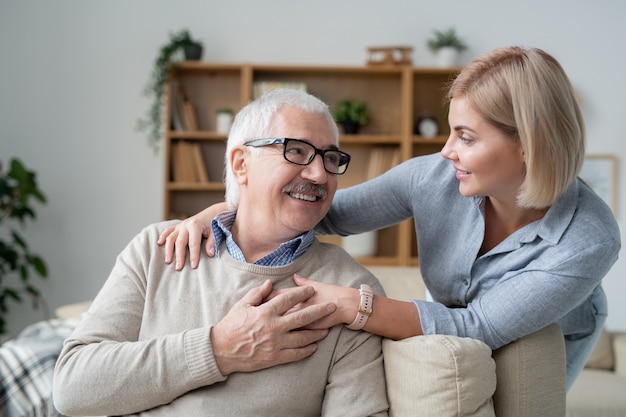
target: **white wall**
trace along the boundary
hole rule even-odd
[[[145,225],[162,219],[163,154],[154,155],[145,137],[134,131],[135,121],[145,113],[149,103],[141,94],[158,48],[167,41],[168,33],[187,28],[205,44],[205,61],[322,64],[364,64],[367,46],[406,44],[414,46],[413,62],[419,66],[434,62],[424,44],[432,30],[455,26],[471,45],[465,59],[499,46],[514,44],[541,47],[559,58],[583,97],[591,153],[616,153],[622,162],[626,160],[623,102],[626,92],[622,74],[626,64],[623,42],[626,37],[626,3],[619,0],[572,0],[509,2],[498,0],[452,1],[357,0],[302,2],[283,0],[250,1],[152,0],[123,1],[27,0],[0,2],[0,160],[4,163],[16,155],[29,167],[36,170],[50,203],[37,207],[38,221],[29,225],[26,232],[33,250],[46,257],[51,277],[40,285],[51,308],[92,298],[104,282],[120,249]],[[626,290],[624,259],[620,259],[605,280],[611,311],[608,327],[626,330],[626,303],[620,302]],[[42,316],[27,305],[14,307],[9,326],[13,333]],[[626,169],[619,170],[620,195],[619,219],[623,230],[626,217]]]

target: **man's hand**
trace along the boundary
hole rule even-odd
[[[321,303],[286,314],[294,306],[304,302],[314,294],[314,288],[307,286],[287,289],[267,302],[262,302],[271,294],[272,282],[268,280],[260,286],[249,291],[212,330],[211,341],[219,369],[224,376],[236,372],[249,372],[267,368],[280,364],[298,361],[312,355],[317,349],[316,342],[324,338],[328,333],[328,329],[304,330],[302,328],[334,312],[337,307],[332,303]]]

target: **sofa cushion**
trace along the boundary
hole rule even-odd
[[[604,328],[585,366],[586,368],[597,369],[612,370],[614,367],[614,358],[612,341],[609,332]]]
[[[442,417],[451,416],[458,417],[471,416],[480,417],[495,416],[491,398],[496,390],[496,380],[495,363],[491,356],[492,352],[486,344],[469,338],[439,335],[418,336],[398,341],[387,339],[383,341],[384,362],[390,407],[390,416],[435,416]]]
[[[567,417],[618,417],[626,415],[626,379],[617,375],[613,372],[607,370],[593,369],[588,368],[583,370],[576,380],[567,394]]]
[[[612,342],[614,357],[614,370],[616,374],[622,378],[626,378],[626,332],[612,332]]]

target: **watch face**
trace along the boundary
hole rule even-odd
[[[423,136],[429,138],[435,137],[438,133],[438,124],[433,118],[429,117],[424,117],[418,121],[418,133]]]

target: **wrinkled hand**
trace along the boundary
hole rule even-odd
[[[226,207],[225,203],[219,203],[211,206],[199,213],[182,221],[175,226],[171,226],[164,230],[160,235],[157,242],[160,245],[165,245],[165,263],[169,264],[175,259],[175,270],[181,270],[185,264],[187,245],[189,248],[189,255],[191,267],[197,268],[200,256],[200,246],[203,237],[206,238],[205,251],[211,258],[215,253],[215,243],[211,228],[211,221],[219,212],[223,211]]]
[[[303,328],[334,312],[337,307],[332,303],[320,303],[299,309],[289,314],[284,314],[296,305],[304,302],[314,294],[313,287],[305,286],[287,289],[265,302],[272,290],[272,282],[268,280],[259,287],[252,289],[238,302],[233,307],[223,319],[213,327],[211,334],[211,341],[218,366],[223,375],[228,375],[234,372],[249,372],[267,368],[280,364],[298,361],[312,355],[317,349],[316,342],[324,338],[328,333],[327,329],[304,330]]]

